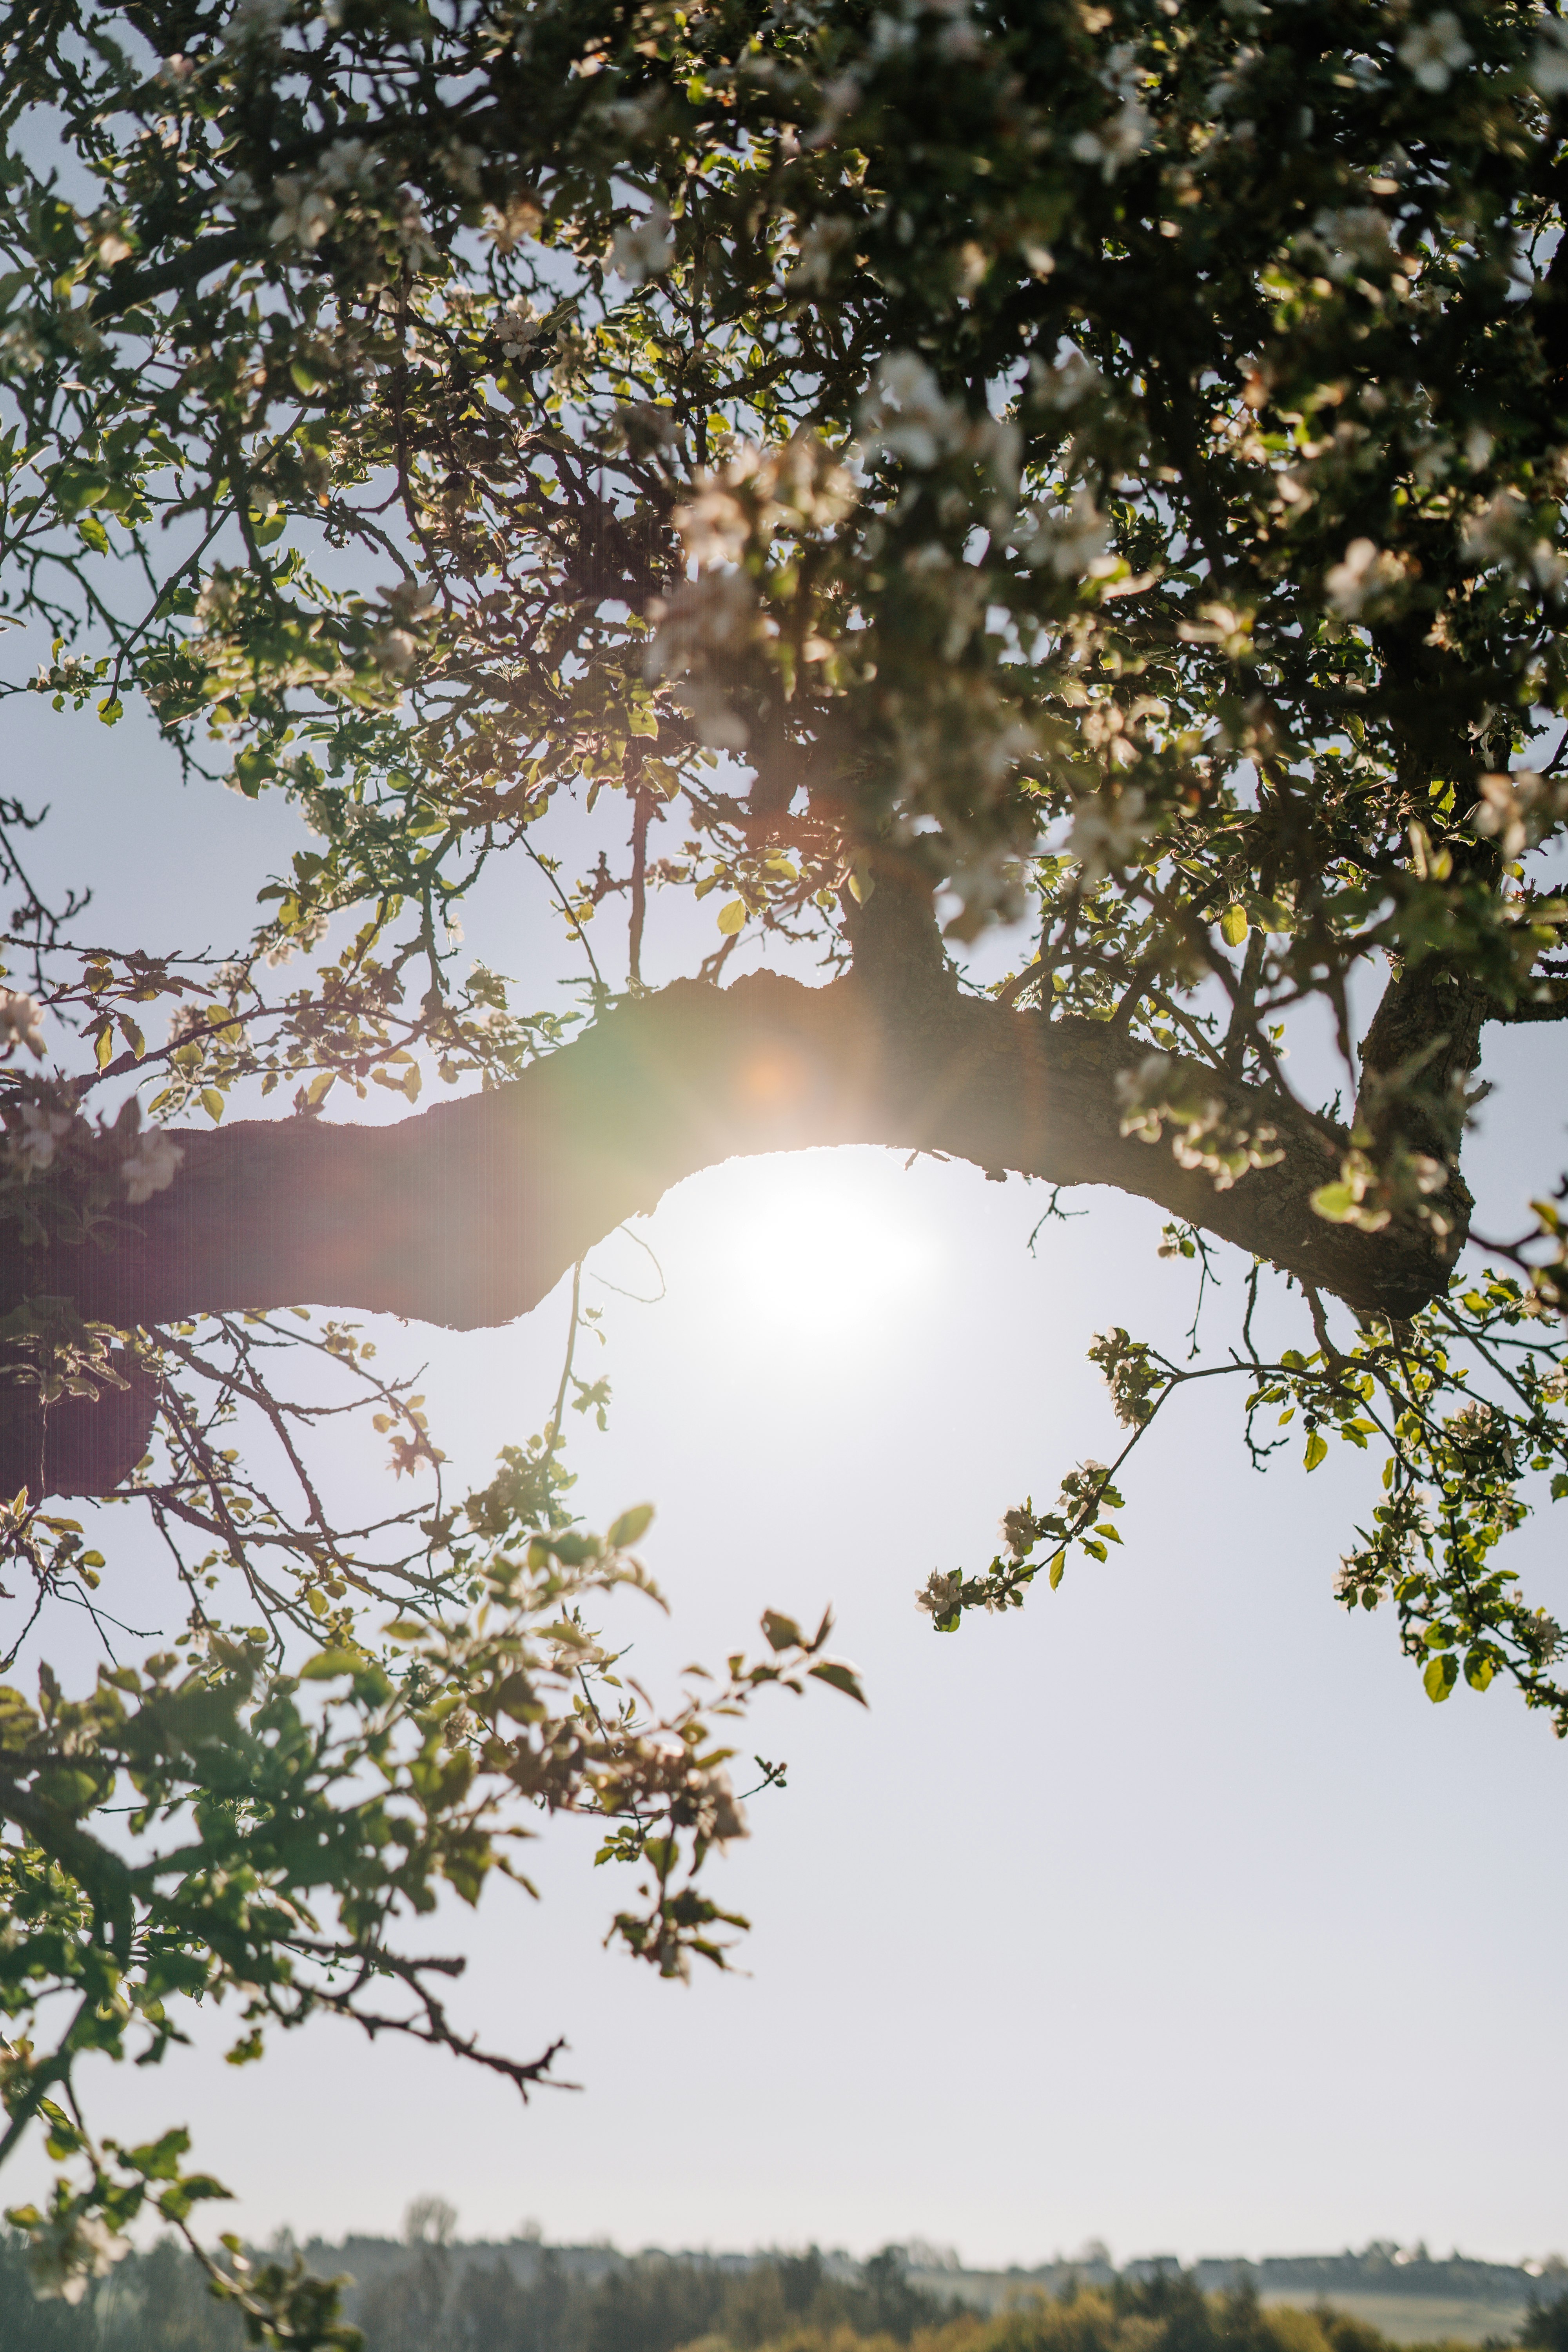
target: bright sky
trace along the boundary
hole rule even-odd
[[[1249,1474],[1232,1412],[1177,1399],[1130,1477],[1124,1549],[1008,1616],[938,1639],[911,1600],[932,1568],[984,1564],[1002,1509],[1117,1443],[1105,1391],[1082,1358],[1090,1334],[1116,1322],[1173,1347],[1192,1311],[1192,1275],[1156,1261],[1157,1213],[1107,1194],[1068,1200],[1089,1216],[1030,1235],[1045,1194],[969,1169],[864,1150],[729,1166],[683,1184],[642,1227],[668,1293],[647,1307],[589,1278],[609,1339],[612,1427],[574,1445],[590,1520],[647,1498],[659,1511],[645,1551],[676,1613],[626,1612],[648,1681],[751,1641],[764,1604],[806,1618],[830,1601],[873,1701],[868,1715],[829,1692],[761,1708],[750,1738],[791,1769],[715,1883],[755,1924],[737,1974],[670,1988],[599,1947],[618,1892],[570,1823],[535,1849],[539,1907],[502,1887],[473,1916],[454,1905],[436,1940],[471,1958],[455,2010],[489,2037],[528,2053],[564,2032],[578,2093],[541,2093],[531,2105],[450,2062],[318,2026],[244,2072],[224,2066],[225,2019],[163,2067],[90,2082],[104,2126],[138,2138],[184,2120],[251,2232],[390,2231],[417,2192],[448,2197],[467,2234],[508,2235],[531,2216],[551,2237],[714,2247],[813,2240],[862,2249],[918,2233],[981,2263],[1032,2263],[1101,2233],[1118,2254],[1325,2249],[1379,2236],[1512,2259],[1568,2242],[1560,2118],[1568,2074],[1561,2016],[1568,1756],[1501,1686],[1431,1707],[1384,1615],[1348,1619],[1330,1593],[1350,1521],[1371,1506],[1373,1471],[1359,1460]],[[98,935],[227,948],[251,923],[245,886],[296,839],[287,810],[182,790],[131,721],[111,735],[16,700],[1,711],[9,788],[54,799],[39,870],[96,885]],[[388,1327],[385,1351],[425,1361],[436,1437],[473,1475],[548,1412],[567,1314],[560,1293],[517,1328],[460,1336]],[[1560,1042],[1536,1030],[1509,1048],[1513,1082],[1477,1161],[1498,1199],[1556,1169],[1564,1098]],[[469,929],[501,969],[545,971],[521,889]],[[1548,1608],[1565,1603],[1560,1528],[1527,1534]],[[623,1240],[593,1261],[607,1283],[648,1288],[648,1260]],[[121,1597],[127,1618],[157,1604],[133,1549]],[[1234,1261],[1212,1314],[1230,1314],[1241,1284]],[[86,1667],[79,1627],[55,1651]],[[37,2185],[23,2164],[5,2202]]]

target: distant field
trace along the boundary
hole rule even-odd
[[[1488,2336],[1513,2339],[1529,2306],[1521,2304],[1488,2304],[1466,2298],[1335,2292],[1328,2298],[1335,2307],[1374,2326],[1397,2344],[1447,2340],[1479,2345]],[[1305,2300],[1300,2292],[1282,2291],[1263,2295],[1266,2304],[1302,2306]]]
[[[1485,2301],[1470,2297],[1335,2290],[1324,2297],[1335,2307],[1375,2327],[1397,2345],[1446,2341],[1478,2346],[1489,2337],[1512,2343],[1528,2307],[1526,2302]],[[987,2311],[1050,2289],[1041,2281],[1019,2273],[919,2273],[920,2283],[943,2294],[954,2294]],[[1268,2305],[1310,2308],[1315,2298],[1310,2292],[1298,2287],[1264,2292],[1260,2300]]]

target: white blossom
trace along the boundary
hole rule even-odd
[[[1205,100],[1206,111],[1215,116],[1226,111],[1240,99],[1245,102],[1246,88],[1261,53],[1250,44],[1238,50],[1229,70],[1220,75],[1209,85]]]
[[[36,1057],[42,1059],[45,1050],[41,1031],[42,1009],[30,994],[0,990],[0,1037],[6,1054],[14,1052],[17,1045],[26,1045]]]
[[[262,201],[250,173],[243,169],[232,173],[220,185],[217,194],[222,202],[236,212],[258,208]]]
[[[140,1136],[132,1150],[120,1164],[128,1200],[132,1205],[141,1205],[171,1184],[184,1155],[183,1148],[160,1129],[150,1129]]]
[[[818,289],[826,288],[831,276],[835,257],[851,236],[853,224],[844,217],[825,215],[812,221],[800,238],[796,256],[790,276],[791,285]]]
[[[1475,830],[1485,836],[1497,839],[1505,861],[1512,861],[1541,839],[1555,820],[1568,813],[1568,782],[1550,782],[1534,771],[1521,770],[1505,773],[1487,773],[1479,780],[1481,800],[1471,819]]]
[[[1152,127],[1150,116],[1138,100],[1129,94],[1114,116],[1109,117],[1097,129],[1079,131],[1071,142],[1070,152],[1076,159],[1086,163],[1099,163],[1102,177],[1108,181],[1142,152]]]
[[[1399,46],[1398,56],[1420,88],[1436,94],[1447,89],[1452,75],[1471,62],[1474,53],[1462,33],[1458,17],[1450,10],[1443,9],[1412,27]]]
[[[398,244],[404,257],[412,270],[423,269],[439,258],[439,250],[430,237],[418,196],[411,190],[405,190],[395,228]]]
[[[1516,490],[1500,491],[1487,507],[1467,520],[1460,536],[1461,554],[1482,569],[1504,562],[1548,591],[1558,587],[1568,573],[1568,566],[1549,541],[1532,531],[1525,501]]]
[[[376,632],[373,641],[373,649],[383,667],[401,676],[412,668],[418,654],[417,640],[408,630],[395,626],[386,626]]]
[[[327,190],[298,174],[282,174],[274,182],[273,195],[279,208],[270,229],[271,241],[279,243],[293,240],[310,251],[322,239],[336,215],[336,205]]]
[[[1461,552],[1467,561],[1488,566],[1502,560],[1517,550],[1524,505],[1517,491],[1500,491],[1483,510],[1467,520],[1461,532]]]
[[[356,138],[342,138],[332,141],[321,155],[317,169],[318,184],[328,189],[344,191],[360,184],[366,178],[370,151],[364,142]]]
[[[676,255],[670,234],[670,217],[664,206],[656,205],[643,221],[616,229],[612,245],[611,268],[634,287],[668,271]]]
[[[710,480],[698,489],[694,498],[675,509],[671,520],[681,539],[687,558],[701,570],[738,561],[751,531],[744,507],[721,482]]]
[[[1029,369],[1030,397],[1043,405],[1064,412],[1074,407],[1089,394],[1104,386],[1100,371],[1077,350],[1072,348],[1059,364],[1047,369],[1037,355],[1031,358]]]
[[[805,143],[812,148],[825,146],[832,141],[843,122],[859,108],[863,93],[860,83],[853,75],[847,74],[829,79],[824,86],[821,93],[823,110],[818,121]]]
[[[542,215],[537,204],[529,196],[515,194],[503,206],[489,205],[486,210],[484,233],[502,255],[510,255],[518,246],[534,234],[541,225]]]
[[[765,624],[758,614],[754,590],[744,573],[715,569],[682,584],[669,600],[657,600],[648,609],[657,628],[645,657],[645,674],[651,682],[666,676],[680,682],[680,695],[696,723],[700,740],[710,749],[744,751],[750,739],[746,721],[732,708],[709,666],[714,658],[727,666],[752,642]]]
[[[964,425],[962,410],[946,399],[928,365],[912,352],[889,354],[879,366],[869,394],[860,406],[868,449],[881,449],[921,469],[930,468],[963,437]]]
[[[1021,920],[1028,908],[1022,865],[1005,844],[992,843],[971,852],[960,842],[961,852],[947,886],[961,900],[960,913],[949,926],[953,937],[973,939],[990,919],[1008,924]],[[1021,725],[982,735],[976,747],[984,787],[998,785],[1021,760],[1038,753],[1037,740]]]
[[[984,44],[981,30],[966,14],[956,11],[948,24],[938,37],[937,45],[939,51],[944,58],[958,62],[970,62],[983,54]]]
[[[1405,576],[1399,559],[1367,538],[1357,538],[1348,544],[1343,560],[1328,570],[1323,583],[1331,607],[1342,619],[1357,620],[1370,600]]]
[[[1321,252],[1328,276],[1336,282],[1344,282],[1366,268],[1389,266],[1394,257],[1387,218],[1377,207],[1369,205],[1319,211],[1310,232],[1302,243]]]
[[[20,1108],[20,1131],[11,1139],[12,1158],[28,1174],[44,1172],[54,1161],[60,1141],[70,1130],[73,1121],[70,1114],[36,1102],[24,1102]]]
[[[448,181],[469,198],[477,198],[481,193],[480,171],[484,159],[482,151],[469,142],[454,138],[445,142],[438,151],[438,159]]]
[[[708,1769],[693,1786],[697,1802],[697,1825],[701,1835],[721,1847],[749,1835],[743,1806],[736,1797],[728,1773],[721,1766]]]
[[[1047,568],[1063,579],[1103,578],[1115,570],[1118,559],[1111,551],[1110,524],[1088,491],[1079,488],[1067,512],[1037,518],[1036,530],[1025,547],[1026,561],[1034,568]]]
[[[276,968],[288,964],[300,948],[308,951],[324,937],[329,927],[330,918],[325,909],[318,908],[297,924],[292,933],[276,940],[267,952],[265,960],[269,966]]]
[[[495,320],[493,331],[509,359],[520,358],[542,333],[542,324],[531,299],[520,295],[509,301]]]
[[[1145,794],[1141,787],[1127,784],[1115,791],[1103,791],[1079,801],[1068,845],[1069,852],[1081,862],[1087,877],[1095,878],[1134,856],[1152,828],[1145,816]]]
[[[950,1616],[960,1600],[963,1580],[960,1572],[933,1570],[925,1586],[916,1592],[916,1606],[940,1620]]]
[[[32,2230],[26,2259],[33,2291],[39,2299],[58,2299],[73,2305],[81,2302],[90,2279],[102,2276],[130,2250],[127,2240],[116,2235],[100,2216],[71,2209]]]

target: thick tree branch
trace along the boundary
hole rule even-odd
[[[1287,1105],[1196,1064],[1192,1073],[1237,1124],[1270,1122],[1285,1157],[1218,1193],[1204,1171],[1180,1167],[1169,1146],[1122,1136],[1116,1079],[1141,1054],[1103,1024],[1018,1012],[950,990],[930,968],[901,1001],[854,976],[819,990],[763,973],[721,990],[689,981],[621,1006],[504,1089],[441,1106],[388,1129],[342,1127],[307,1117],[182,1137],[185,1159],[173,1186],[127,1218],[111,1245],[22,1252],[0,1261],[0,1312],[28,1293],[69,1297],[82,1313],[132,1328],[208,1311],[301,1303],[385,1312],[460,1328],[505,1322],[531,1309],[587,1248],[688,1175],[736,1156],[855,1141],[940,1150],[996,1173],[1014,1170],[1055,1184],[1106,1183],[1147,1199],[1364,1310],[1405,1318],[1441,1286],[1452,1250],[1415,1225],[1369,1234],[1317,1218],[1309,1194],[1336,1171],[1340,1141]]]
[[[1468,1083],[1479,1062],[1481,1027],[1493,1015],[1494,1001],[1477,978],[1435,956],[1406,966],[1391,978],[1362,1047],[1363,1078],[1357,1115],[1371,1132],[1378,1159],[1393,1162],[1405,1150],[1439,1161],[1448,1173],[1439,1205],[1442,1215],[1457,1222],[1455,1249],[1467,1234],[1474,1201],[1459,1172],[1459,1157],[1468,1115]]]

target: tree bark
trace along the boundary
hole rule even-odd
[[[1463,1232],[1440,1244],[1415,1223],[1370,1234],[1318,1218],[1309,1195],[1336,1172],[1342,1135],[1211,1067],[1179,1063],[1237,1122],[1273,1125],[1285,1157],[1218,1192],[1205,1173],[1179,1166],[1169,1145],[1122,1136],[1116,1078],[1143,1053],[1103,1024],[1019,1012],[965,995],[913,968],[876,986],[856,975],[817,989],[764,972],[721,989],[689,981],[620,1006],[506,1087],[437,1107],[387,1129],[340,1126],[316,1116],[181,1135],[184,1160],[172,1186],[125,1218],[110,1246],[22,1252],[0,1259],[0,1313],[29,1293],[69,1297],[81,1313],[129,1329],[216,1310],[304,1304],[384,1312],[458,1328],[503,1323],[529,1310],[591,1245],[689,1174],[736,1156],[856,1142],[944,1152],[997,1175],[1012,1171],[1056,1184],[1106,1184],[1150,1200],[1363,1311],[1405,1318],[1440,1289]]]

